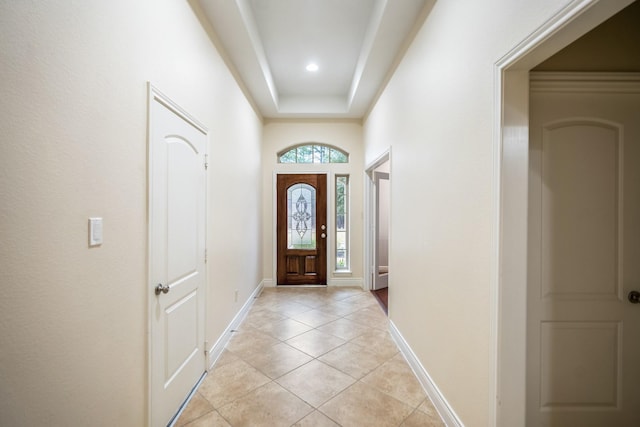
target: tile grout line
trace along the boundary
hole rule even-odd
[[[250,363],[245,352],[237,353],[225,347],[224,351],[236,359],[248,365],[267,380],[267,382],[247,390],[230,401],[217,408],[205,397],[201,395],[211,406],[212,410],[189,422],[193,422],[214,411],[231,424],[231,420],[223,416],[218,410],[239,401],[260,389],[273,385],[280,387],[309,407],[311,411],[294,422],[292,426],[316,412],[340,425],[338,421],[319,409],[357,384],[375,390],[412,410],[401,419],[400,424],[419,411],[424,414],[420,409],[427,399],[423,395],[417,405],[399,399],[385,390],[363,380],[389,363],[397,356],[399,349],[391,337],[387,337],[396,350],[392,355],[384,357],[371,368],[367,368],[364,373],[355,375],[346,371],[341,367],[320,359],[339,349],[346,351],[349,344],[362,351],[369,351],[369,348],[354,342],[368,334],[383,336],[389,335],[389,331],[375,326],[377,313],[383,314],[387,326],[389,322],[373,296],[365,294],[351,294],[339,299],[328,295],[317,298],[308,296],[317,294],[306,293],[305,298],[299,298],[294,291],[288,295],[284,292],[280,295],[265,289],[261,295],[256,298],[256,302],[238,328],[232,341],[251,331],[258,336],[264,336],[274,341],[263,348],[271,349],[277,345],[284,344],[291,350],[297,351],[310,359],[285,371],[272,378],[258,362]],[[329,397],[321,398],[320,403],[312,404],[285,384],[277,381],[314,362],[339,373],[352,381],[345,387],[330,393]],[[330,336],[343,342],[324,350],[310,354],[288,342],[311,332]],[[297,322],[311,329],[297,333],[283,339],[273,335],[263,328],[258,328],[253,325],[260,322],[260,315],[263,311],[265,316],[264,325],[274,324],[288,320]],[[327,330],[326,325],[343,320],[348,321],[364,329],[349,338],[344,338]],[[336,310],[322,310],[336,303],[347,304],[349,299],[354,304],[350,309],[346,308],[336,315]],[[314,312],[320,313],[317,322],[312,314],[305,324],[300,318],[306,313]],[[287,310],[285,306],[294,304],[307,307],[304,311]],[[368,316],[369,320],[360,320],[354,319],[357,312]],[[281,315],[283,319],[271,320]],[[286,309],[283,313],[277,307]],[[252,323],[252,313],[256,318]],[[212,372],[218,367],[214,366]]]

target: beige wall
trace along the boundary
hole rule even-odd
[[[328,279],[329,285],[362,285],[363,275],[363,176],[362,127],[358,121],[324,121],[320,120],[290,121],[268,121],[263,130],[263,181],[262,185],[263,201],[263,228],[264,232],[263,249],[263,266],[264,278],[276,284],[274,263],[275,239],[273,227],[274,221],[274,174],[280,172],[285,173],[289,172],[308,173],[329,172],[328,183],[328,217],[334,215],[334,174],[350,174],[350,244],[351,254],[350,259],[351,273],[335,273],[335,257],[333,236],[329,234]],[[349,164],[278,164],[277,153],[290,146],[307,142],[317,142],[335,146],[349,153]],[[330,217],[330,224],[335,220]],[[329,224],[329,230],[334,228]]]
[[[492,379],[491,301],[494,230],[491,225],[497,196],[494,187],[494,124],[498,118],[494,96],[494,64],[522,40],[562,8],[568,1],[527,1],[495,0],[490,2],[463,1],[438,1],[364,125],[365,163],[371,162],[388,147],[392,145],[392,204],[391,211],[390,308],[391,318],[437,386],[464,424],[468,426],[485,426],[490,424],[493,398],[490,394]]]
[[[208,241],[210,251],[207,338],[213,344],[261,278],[261,229],[260,160],[261,123],[244,97],[187,2],[176,0],[40,2],[0,0],[0,128],[0,285],[0,425],[102,425],[145,426],[147,402],[147,203],[147,80],[210,128],[211,172],[209,186],[210,222]],[[87,217],[104,217],[104,245],[90,250],[87,245]],[[232,302],[235,288],[240,291],[240,302]]]

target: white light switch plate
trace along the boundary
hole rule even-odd
[[[103,219],[99,217],[95,217],[93,218],[89,218],[89,246],[97,246],[103,244]]]

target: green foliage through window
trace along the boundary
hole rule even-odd
[[[336,148],[330,146],[317,144],[309,144],[295,147],[279,154],[279,163],[348,163],[348,154]]]

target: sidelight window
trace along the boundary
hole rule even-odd
[[[349,194],[348,190],[349,186],[349,175],[336,175],[335,182],[335,237],[336,247],[335,259],[336,270],[349,270],[348,228],[348,218]]]

